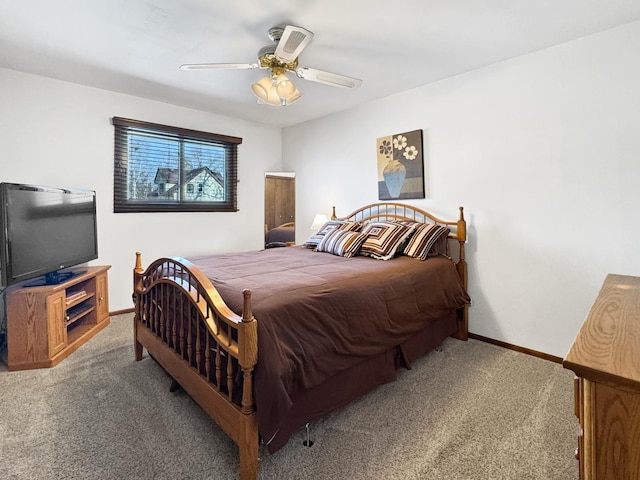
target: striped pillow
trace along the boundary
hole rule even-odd
[[[389,222],[370,222],[364,228],[362,232],[367,235],[366,239],[360,250],[360,254],[382,260],[387,260],[394,257],[403,244],[405,240],[412,232],[411,228],[399,223]]]
[[[355,255],[359,250],[368,236],[362,233],[335,228],[325,235],[319,244],[316,250],[318,252],[325,252],[349,258]]]
[[[328,220],[320,229],[317,233],[309,237],[305,243],[304,246],[308,248],[316,248],[319,244],[326,234],[337,228],[342,230],[349,231],[360,231],[361,225],[357,223],[353,222],[349,222],[337,220]]]
[[[415,232],[405,247],[403,253],[408,256],[422,260],[426,260],[430,256],[440,254],[442,249],[441,245],[443,240],[445,243],[450,230],[449,228],[433,224],[423,224],[415,227]]]

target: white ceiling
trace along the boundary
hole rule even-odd
[[[0,5],[0,67],[17,70],[283,127],[293,125],[520,55],[539,50],[640,19],[640,0],[627,0],[234,0],[1,0]],[[299,58],[300,65],[360,78],[364,81],[358,90],[347,90],[302,80],[295,80],[304,97],[290,107],[258,105],[249,85],[265,75],[265,70],[231,70],[183,71],[178,68],[182,63],[255,63],[259,48],[272,43],[267,34],[270,27],[283,24],[300,25],[316,34]]]

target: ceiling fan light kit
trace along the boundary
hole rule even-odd
[[[289,105],[301,98],[302,94],[297,88],[294,82],[284,74],[288,71],[295,73],[298,78],[327,85],[350,89],[358,88],[362,80],[307,67],[298,67],[298,57],[302,51],[309,43],[313,37],[313,33],[301,27],[288,25],[284,27],[274,27],[269,30],[269,36],[276,44],[263,47],[258,54],[258,63],[253,64],[241,63],[224,63],[186,64],[179,67],[184,70],[226,69],[251,69],[258,68],[271,70],[271,74],[252,84],[251,89],[261,103],[276,106],[284,106]]]
[[[253,92],[259,100],[259,103],[263,103],[274,106],[281,106],[288,105],[298,100],[302,95],[298,90],[294,83],[283,74],[280,75],[266,76],[250,86]]]

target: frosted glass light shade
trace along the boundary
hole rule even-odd
[[[295,93],[296,89],[294,82],[289,79],[286,75],[282,74],[274,77],[273,83],[277,86],[276,87],[279,97],[283,98],[287,98]]]
[[[272,86],[270,77],[264,77],[257,82],[251,85],[252,92],[260,99],[265,101],[268,97],[268,93]]]
[[[292,94],[287,97],[281,97],[284,106],[285,105],[289,105],[293,103],[302,97],[302,94],[296,88],[295,90]]]
[[[259,100],[270,105],[276,106],[280,106],[282,104],[275,87],[273,85],[272,79],[270,76],[266,76],[250,86],[253,92]]]

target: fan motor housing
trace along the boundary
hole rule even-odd
[[[283,74],[285,70],[295,71],[298,65],[298,58],[290,62],[283,62],[275,55],[276,45],[269,45],[261,48],[258,53],[258,62],[262,68],[270,68],[275,75]]]

